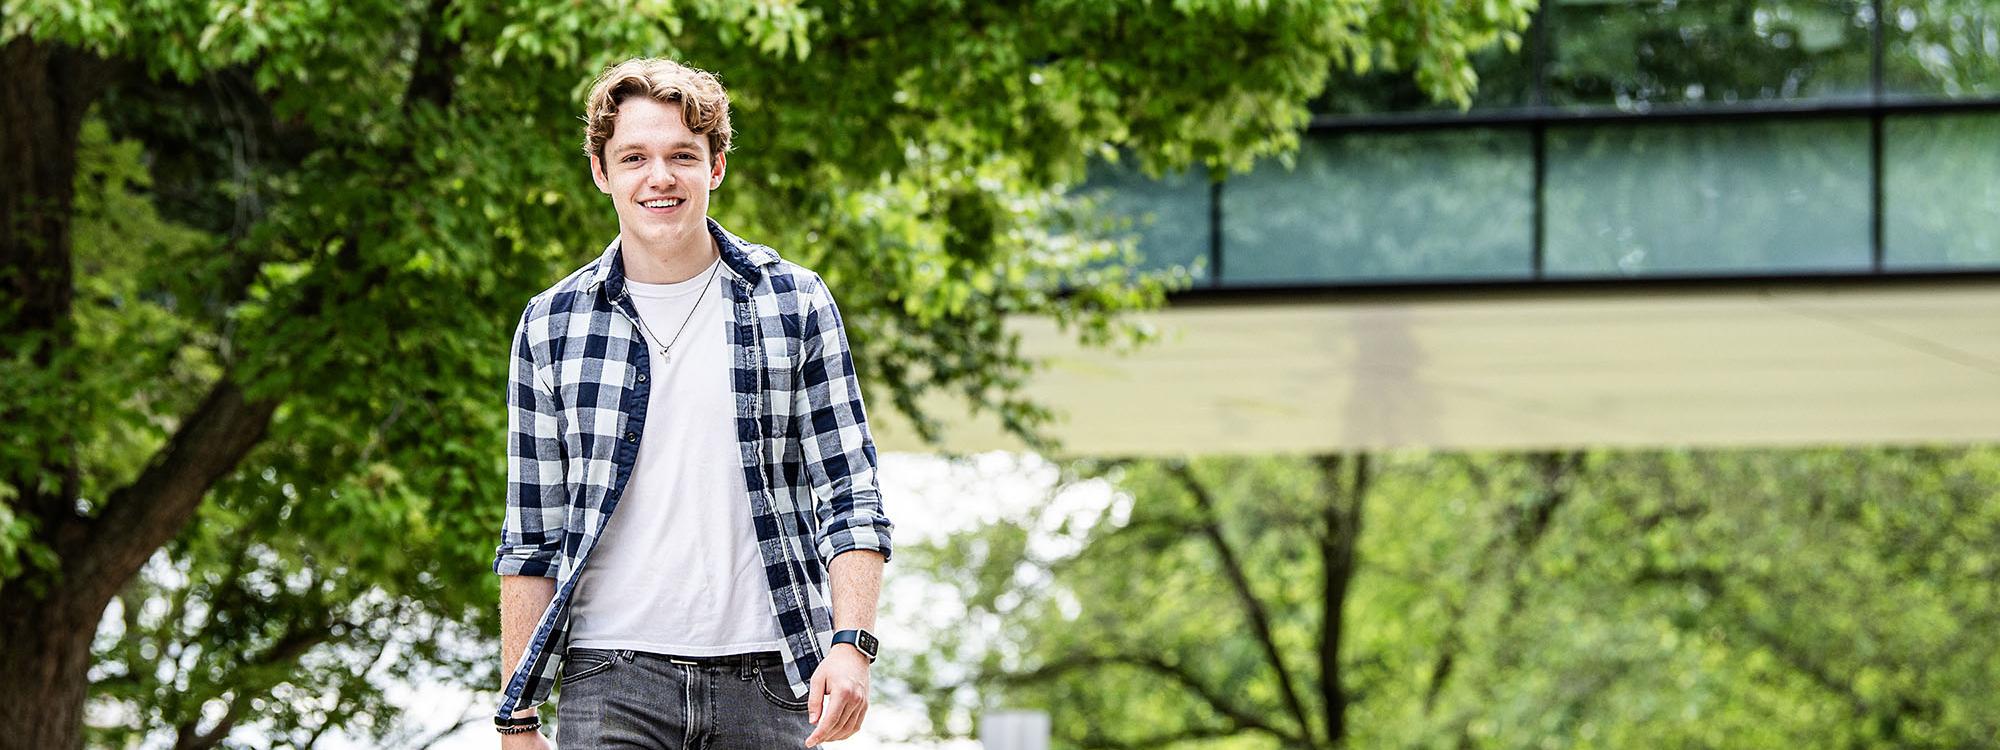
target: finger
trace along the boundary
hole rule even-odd
[[[826,687],[826,677],[823,672],[816,671],[810,681],[808,703],[809,721],[817,724]]]
[[[814,721],[817,726],[813,733],[809,736],[806,743],[808,747],[814,746],[831,738],[833,728],[835,723],[832,719],[837,716],[842,704],[838,693],[828,691],[823,705],[824,709]]]
[[[858,729],[860,716],[866,710],[867,698],[864,689],[850,685],[840,687],[831,687],[829,693],[839,698],[840,710],[831,717],[833,721],[828,734],[830,740],[844,739]]]
[[[870,707],[870,703],[864,698],[859,704],[854,714],[851,727],[849,731],[850,736],[859,732],[865,721],[865,717]]]
[[[842,713],[839,718],[841,723],[835,727],[835,733],[829,737],[834,740],[845,739],[857,733],[862,723],[862,718],[866,711],[867,705],[865,698],[856,697],[842,701],[845,705]]]

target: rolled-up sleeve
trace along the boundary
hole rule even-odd
[[[799,387],[794,394],[794,408],[807,476],[810,481],[820,528],[817,545],[821,560],[828,565],[840,553],[858,549],[878,551],[886,559],[890,556],[892,523],[884,513],[876,478],[877,456],[866,419],[861,393],[843,324],[833,297],[820,278],[808,275],[801,289],[804,325]]]
[[[563,538],[566,494],[558,405],[553,389],[543,382],[534,358],[536,326],[531,303],[517,327],[512,346],[510,376],[507,392],[507,470],[506,513],[493,567],[499,575],[556,577]]]

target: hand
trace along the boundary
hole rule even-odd
[[[501,735],[501,750],[551,750],[551,746],[545,736],[538,731],[509,735]]]
[[[868,707],[871,665],[867,657],[851,644],[843,643],[837,645],[811,676],[808,703],[809,720],[818,726],[804,743],[808,749],[826,741],[845,739],[858,731]]]

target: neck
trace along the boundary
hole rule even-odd
[[[719,250],[712,235],[705,229],[692,241],[662,246],[649,244],[629,234],[621,235],[621,256],[626,277],[630,280],[642,283],[674,283],[687,280],[708,269],[718,256]]]

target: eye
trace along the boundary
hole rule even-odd
[[[694,161],[696,157],[692,154],[688,153],[680,153],[682,154],[677,154],[675,158],[685,162]]]
[[[642,158],[636,154],[634,155],[629,155],[620,161],[626,162],[630,162],[637,159]]]

